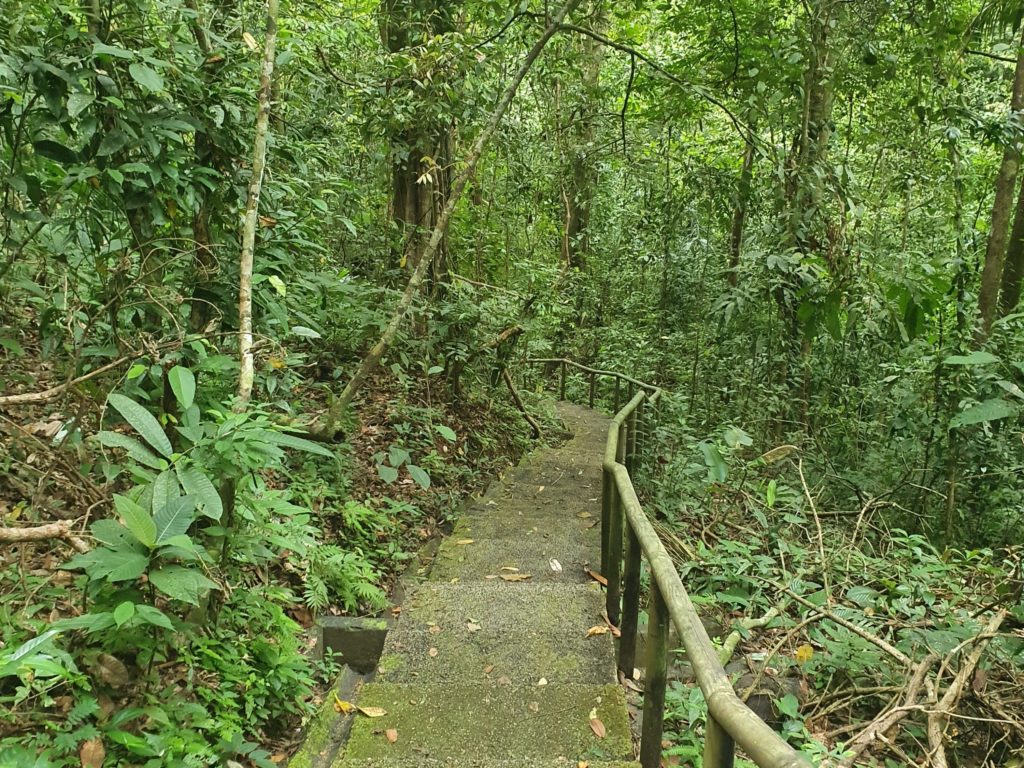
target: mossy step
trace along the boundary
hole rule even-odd
[[[332,763],[331,768],[578,768],[580,762],[584,762],[588,768],[640,768],[640,764],[632,761],[616,761],[612,762],[588,760],[583,761],[562,759],[548,760],[541,759],[504,761],[495,761],[487,759],[446,760],[427,760],[415,758],[400,759],[386,758],[367,760],[352,760],[342,759]]]
[[[446,766],[474,760],[527,762],[540,759],[628,761],[634,756],[623,691],[617,684],[595,685],[498,686],[463,684],[408,685],[374,683],[363,687],[357,700],[361,707],[380,707],[388,713],[378,718],[359,717],[353,726],[349,741],[341,756],[342,760],[406,758],[441,760]],[[604,738],[599,738],[591,727],[590,716],[595,713],[607,732]],[[386,737],[389,728],[397,732],[394,744]]]
[[[533,582],[583,583],[589,580],[584,567],[596,568],[600,560],[599,537],[564,531],[545,536],[539,530],[534,534],[521,530],[518,535],[511,533],[506,537],[473,538],[473,544],[444,546],[440,549],[430,569],[429,578],[432,582],[463,582],[501,580],[499,575],[513,573],[528,574]],[[557,560],[556,567],[552,567],[551,560]]]
[[[497,582],[421,585],[403,608],[398,627],[390,632],[378,668],[378,681],[405,683],[447,681],[475,682],[484,685],[532,685],[542,678],[551,683],[614,683],[614,647],[610,633],[587,636],[589,628],[602,625],[603,595],[596,583],[573,585]]]
[[[491,538],[498,539],[539,537],[543,539],[562,538],[569,543],[592,544],[600,540],[600,506],[562,504],[558,506],[542,507],[531,505],[519,505],[503,507],[494,507],[487,515],[465,516],[460,519],[449,538],[443,543],[442,548],[468,546],[464,540],[468,538],[475,540]]]

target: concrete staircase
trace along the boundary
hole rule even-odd
[[[616,681],[613,640],[610,633],[587,634],[592,627],[604,627],[602,591],[584,570],[599,565],[601,464],[608,420],[588,409],[562,404],[558,407],[574,437],[560,447],[535,451],[466,512],[438,552],[428,577],[404,604],[397,627],[389,633],[375,680],[359,689],[355,704],[380,716],[355,715],[346,745],[325,764],[337,768],[401,768],[445,766],[476,768],[578,767],[603,768],[632,766],[634,752],[623,691]],[[299,754],[290,765],[318,764]]]

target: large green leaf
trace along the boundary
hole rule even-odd
[[[128,549],[108,549],[104,548],[95,552],[97,559],[93,567],[86,570],[92,578],[105,578],[109,581],[114,582],[135,580],[145,572],[149,565],[149,556],[141,552]]]
[[[170,441],[157,420],[146,408],[127,397],[116,393],[111,393],[108,397],[108,402],[139,434],[142,438],[161,454],[166,457],[171,457],[173,450]]]
[[[162,469],[166,466],[166,462],[159,458],[137,440],[127,435],[110,431],[100,431],[96,436],[97,440],[104,446],[124,449],[130,457],[142,465],[156,469]]]
[[[157,537],[157,529],[154,520],[143,508],[127,497],[115,494],[114,499],[116,510],[123,519],[126,527],[136,538],[143,545],[151,549],[155,546]]]
[[[430,474],[418,466],[410,463],[406,465],[406,468],[413,480],[425,489],[428,489],[431,484]]]
[[[196,390],[196,382],[194,374],[187,368],[180,366],[174,366],[168,373],[168,381],[177,400],[183,410],[190,408],[193,403]]]
[[[285,433],[268,430],[254,430],[256,436],[265,442],[307,452],[326,457],[333,458],[335,454],[325,447],[314,442]]]
[[[193,465],[186,466],[179,464],[175,466],[179,481],[187,494],[195,499],[201,513],[205,516],[219,521],[223,513],[222,501],[218,492],[211,480],[206,475]]]
[[[959,414],[950,421],[950,426],[954,428],[999,420],[1013,416],[1017,413],[1017,407],[1011,402],[996,398],[998,399],[990,399],[969,408]]]
[[[21,661],[31,656],[34,651],[52,640],[59,634],[58,630],[51,629],[25,642],[8,655],[0,657],[0,661],[4,662],[0,666],[0,677],[8,676],[16,673]]]
[[[967,366],[986,365],[999,362],[999,358],[989,352],[983,351],[975,351],[965,355],[956,355],[948,357],[943,361],[945,365],[958,365]]]
[[[728,475],[728,466],[717,447],[711,443],[705,442],[699,445],[704,456],[705,464],[709,470],[709,479],[714,482],[720,483],[724,483]]]
[[[199,605],[199,598],[204,591],[217,588],[217,584],[209,579],[197,570],[176,565],[171,565],[152,572],[149,576],[151,583],[160,591],[172,598],[195,605]]]
[[[132,63],[129,68],[129,73],[133,79],[147,91],[153,93],[158,92],[164,89],[164,81],[160,74],[155,70],[145,64],[137,63]]]
[[[152,512],[155,516],[171,501],[179,497],[180,493],[179,485],[174,472],[168,469],[158,475],[152,483]]]
[[[156,530],[156,544],[160,545],[175,537],[186,533],[194,520],[196,503],[194,498],[187,496],[183,496],[168,502],[164,508],[153,516]]]

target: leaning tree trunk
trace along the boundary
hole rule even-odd
[[[277,33],[278,0],[268,0],[266,32],[259,87],[259,101],[256,120],[252,168],[242,233],[239,286],[239,349],[241,365],[238,390],[239,407],[243,407],[251,400],[254,378],[253,332],[252,315],[252,285],[255,239],[258,221],[258,211],[266,158],[275,46]]]
[[[727,278],[730,285],[734,287],[738,284],[738,272],[747,210],[752,186],[753,170],[755,155],[755,140],[756,124],[752,119],[746,126],[747,131],[741,169],[731,222],[729,259]]]
[[[978,297],[978,323],[975,333],[975,343],[980,346],[988,340],[996,313],[1004,260],[1006,256],[1008,231],[1015,185],[1020,163],[1020,154],[1016,138],[1005,146],[999,171],[997,175],[991,217],[991,223]],[[1021,24],[1021,48],[1018,53],[1010,103],[1011,118],[1017,115],[1024,106],[1024,24]]]
[[[1024,279],[1024,183],[1019,192],[1016,211],[1002,274],[999,302],[999,316],[1003,317],[1015,311],[1020,299],[1022,277]]]
[[[359,367],[329,411],[322,428],[315,430],[322,434],[333,435],[339,420],[347,410],[353,398],[380,363],[382,357],[394,340],[411,307],[443,238],[454,210],[476,168],[484,149],[497,130],[522,81],[550,39],[558,29],[566,17],[583,0],[570,0],[553,16],[545,30],[529,52],[502,95],[495,109],[465,159],[465,166],[454,180],[448,197],[432,232],[426,249],[412,275],[389,323],[378,341],[363,358]]]

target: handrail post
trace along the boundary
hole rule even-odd
[[[735,747],[734,740],[709,712],[706,723],[703,762],[704,768],[733,768],[735,755]]]
[[[616,413],[619,411],[620,403],[620,388],[621,382],[620,378],[616,374],[615,378],[615,382],[614,403],[613,412]]]
[[[626,542],[622,602],[622,616],[620,624],[621,635],[619,644],[618,665],[619,669],[626,678],[633,679],[636,665],[636,652],[640,591],[640,583],[642,551],[638,537],[627,520],[625,527]]]
[[[637,430],[637,413],[639,406],[631,412],[628,418],[628,434],[625,459],[625,464],[632,480],[636,467],[636,452]]]
[[[667,676],[669,619],[667,607],[657,583],[652,578],[648,616],[648,628],[646,644],[646,667],[640,754],[641,768],[659,768],[661,763],[662,739]]]
[[[589,389],[589,397],[588,402],[591,409],[594,407],[595,399],[596,375],[593,373],[590,374]]]
[[[616,491],[614,475],[607,469],[603,469],[602,476],[601,538],[601,558],[600,571],[603,576],[607,577],[610,558],[609,545],[610,532],[612,521],[612,509],[615,502],[614,495]]]
[[[609,620],[614,625],[618,625],[620,616],[621,576],[623,549],[623,529],[624,517],[622,495],[614,476],[612,476],[613,490],[608,540],[607,567],[604,574],[607,579],[606,608]],[[628,438],[628,425],[624,422],[619,425],[616,462],[620,464],[624,462]]]
[[[560,398],[561,401],[565,401],[566,397],[566,388],[567,366],[566,361],[562,359],[561,366]]]

